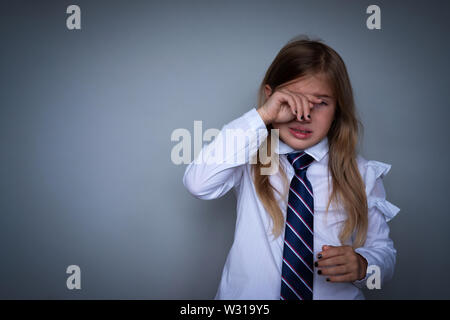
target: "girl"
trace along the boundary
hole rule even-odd
[[[356,152],[360,122],[356,117],[352,88],[344,62],[336,52],[320,40],[311,40],[307,37],[298,37],[291,40],[282,48],[268,69],[260,87],[258,105],[224,126],[216,138],[202,149],[195,161],[187,166],[183,179],[184,186],[198,199],[217,199],[233,188],[237,197],[237,218],[234,241],[227,258],[215,299],[365,299],[361,290],[366,284],[368,277],[377,289],[393,276],[396,257],[387,222],[399,212],[399,208],[387,201],[382,179],[392,166],[379,161],[367,160]],[[231,130],[258,133],[244,135],[235,149],[228,147],[236,140],[228,138],[225,133]],[[275,173],[265,175],[264,170],[273,165],[274,161],[280,164]],[[270,163],[264,159],[264,149],[270,157]]]

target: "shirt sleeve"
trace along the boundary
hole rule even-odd
[[[264,122],[255,108],[248,111],[238,118],[224,125],[213,141],[203,147],[196,158],[186,168],[183,178],[183,183],[190,193],[197,198],[205,200],[220,198],[227,193],[230,189],[239,184],[242,177],[243,169],[244,165],[250,162],[260,146],[268,136],[268,131]]]
[[[397,215],[401,209],[386,200],[386,194],[382,178],[389,172],[391,165],[382,162],[370,160],[366,164],[366,169],[364,178],[366,186],[366,192],[368,204],[368,231],[365,245],[354,250],[367,260],[368,266],[365,278],[352,283],[359,288],[365,287],[367,279],[372,273],[373,266],[378,267],[380,272],[381,287],[384,283],[392,278],[394,271],[396,260],[396,249],[394,248],[393,241],[389,238],[390,229],[387,222]]]

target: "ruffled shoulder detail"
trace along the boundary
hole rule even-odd
[[[362,170],[362,176],[365,183],[367,200],[369,209],[376,207],[381,212],[382,212],[387,222],[396,216],[400,210],[397,206],[386,200],[386,194],[382,180],[385,175],[390,171],[391,165],[383,162],[372,160],[367,160],[360,156],[359,157],[359,162]]]
[[[368,196],[368,208],[370,209],[374,207],[375,207],[383,213],[385,218],[386,222],[388,222],[397,215],[400,210],[400,208],[399,208],[390,202],[385,199],[372,197]]]

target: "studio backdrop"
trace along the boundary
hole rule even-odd
[[[364,126],[359,152],[366,158],[388,163],[393,166],[384,181],[389,200],[402,210],[389,224],[397,255],[394,278],[379,290],[364,290],[368,299],[450,299],[450,280],[448,187],[450,155],[448,148],[450,107],[448,102],[450,6],[448,1],[303,1],[105,1],[27,1],[7,0],[0,3],[1,60],[0,85],[0,253],[0,299],[214,299],[225,260],[232,243],[236,217],[236,198],[232,192],[219,199],[207,201],[196,199],[184,187],[182,180],[187,163],[174,160],[174,131],[182,129],[192,135],[190,161],[206,142],[195,135],[196,130],[218,129],[256,106],[258,86],[275,55],[288,40],[300,34],[321,39],[341,55],[348,69],[354,92],[358,114]],[[373,28],[367,10],[373,4],[379,9],[379,28]]]

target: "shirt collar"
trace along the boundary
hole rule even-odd
[[[328,153],[329,149],[327,136],[325,136],[321,141],[314,145],[310,147],[305,149],[304,151],[311,156],[317,161],[321,161],[324,156]],[[303,150],[298,149],[294,149],[285,143],[280,139],[278,139],[278,154],[287,154],[287,153],[303,151]]]

